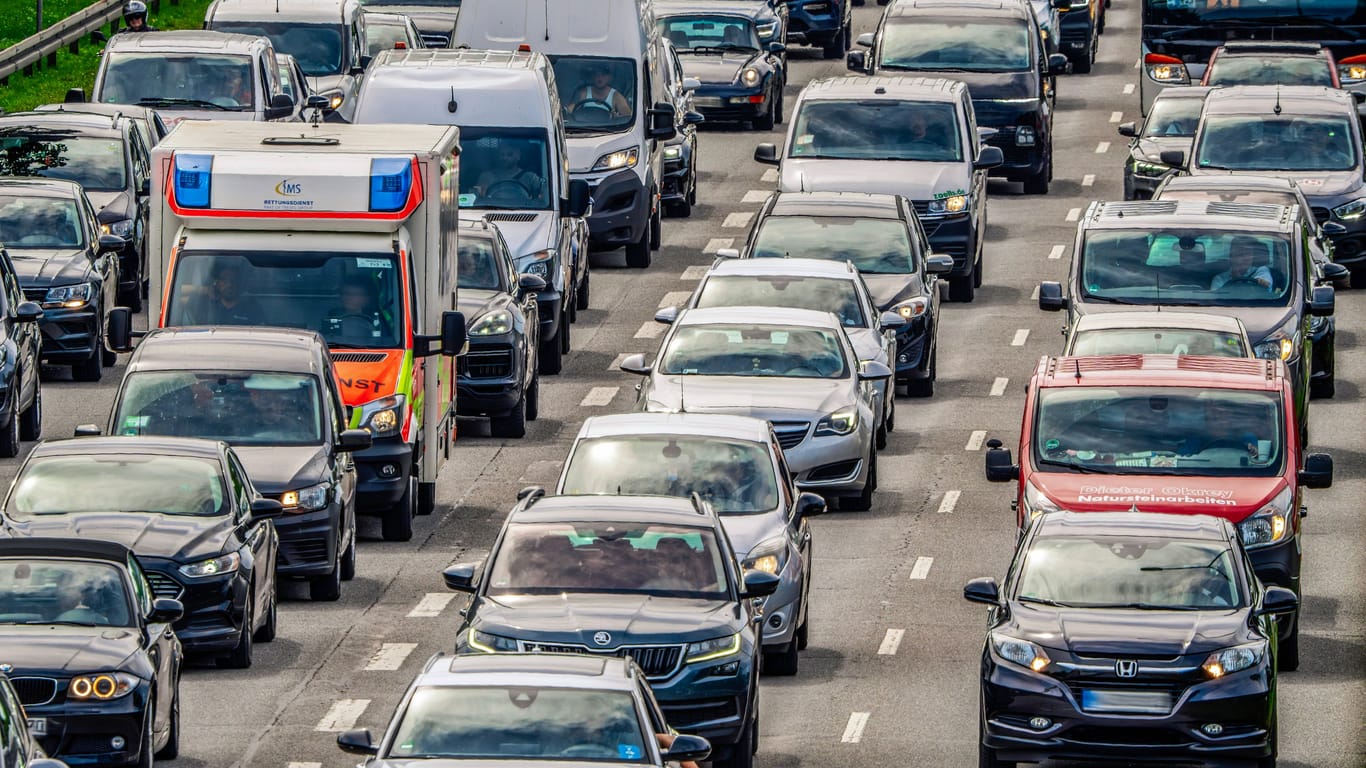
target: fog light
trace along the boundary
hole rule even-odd
[[[1043,731],[1052,725],[1051,719],[1045,717],[1037,716],[1030,719],[1029,724],[1031,728],[1039,731]]]
[[[908,362],[908,355],[904,353],[899,354],[897,359],[899,363],[904,363]]]
[[[783,623],[783,617],[779,614],[773,614],[768,621],[769,626],[773,629],[780,629]]]
[[[716,676],[733,676],[739,673],[739,662],[735,661],[722,665],[713,668],[712,674]]]
[[[1219,736],[1222,733],[1223,729],[1222,725],[1218,723],[1209,723],[1202,726],[1200,730],[1208,736],[1215,737]]]
[[[124,738],[120,736],[114,736],[110,742],[111,748],[115,751],[119,751],[123,749],[126,743]]]
[[[379,473],[385,477],[392,477],[397,475],[399,469],[396,464],[382,464],[379,469]]]

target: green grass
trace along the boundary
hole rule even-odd
[[[75,87],[85,88],[88,95],[98,68],[101,45],[93,45],[86,40],[79,46],[79,53],[73,55],[67,48],[58,53],[56,66],[36,68],[32,76],[24,76],[21,72],[11,76],[7,85],[0,85],[0,107],[7,113],[29,110],[41,104],[61,102],[69,89]],[[170,0],[162,0],[160,11],[149,15],[151,25],[161,30],[202,28],[205,13],[211,0],[180,0],[178,5],[172,5]],[[0,0],[6,10],[0,10],[0,21],[10,16],[11,4],[28,3],[32,0]],[[45,0],[45,19],[50,15],[46,7],[64,2],[63,0]],[[31,24],[32,12],[31,7],[28,12]],[[77,0],[65,0],[73,4]]]
[[[11,46],[36,32],[36,0],[5,0],[0,9],[0,50]],[[44,28],[50,27],[57,22],[95,3],[97,0],[43,0],[43,14]]]

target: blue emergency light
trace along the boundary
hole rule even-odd
[[[371,160],[370,208],[371,212],[396,212],[402,210],[408,202],[413,185],[412,164],[411,158],[397,157],[375,158]]]
[[[204,154],[178,154],[174,156],[173,178],[172,183],[177,204],[186,208],[210,208],[210,197],[213,156]]]

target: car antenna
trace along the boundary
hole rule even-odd
[[[544,41],[550,41],[549,28],[549,0],[543,0],[545,11],[545,15],[546,21],[544,37]]]
[[[450,94],[451,98],[448,102],[447,107],[448,112],[454,114],[458,108],[458,104],[455,97],[455,93],[453,85],[450,88]]]
[[[1276,100],[1275,104],[1273,108],[1273,113],[1279,116],[1282,112],[1282,107],[1280,101],[1281,94],[1279,84],[1276,91]]]
[[[1080,361],[1079,357],[1074,357],[1075,375],[1076,380],[1079,381],[1083,378],[1080,370]]]

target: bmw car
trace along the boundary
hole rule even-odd
[[[656,5],[657,23],[662,35],[672,43],[679,57],[685,76],[697,78],[701,86],[695,91],[694,106],[709,120],[750,122],[756,130],[770,130],[783,120],[783,67],[780,55],[786,49],[781,42],[760,42],[752,5],[710,3],[700,6],[694,3],[665,2]]]

